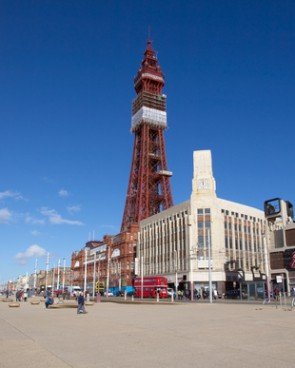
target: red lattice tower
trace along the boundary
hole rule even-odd
[[[129,229],[131,225],[171,207],[173,203],[170,185],[170,179],[172,172],[167,169],[167,165],[165,149],[164,132],[167,126],[166,105],[166,97],[162,92],[164,84],[164,77],[151,42],[149,39],[141,66],[134,80],[134,85],[137,95],[132,104],[132,117],[131,130],[135,136],[132,162],[124,213],[122,222],[121,231],[125,231]]]

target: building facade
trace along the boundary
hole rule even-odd
[[[135,275],[134,271],[135,267],[134,263],[136,247],[136,242],[138,231],[138,226],[134,224],[130,227],[130,231],[122,232],[116,235],[105,235],[102,241],[88,241],[83,249],[79,251],[73,252],[71,267],[73,271],[73,285],[79,285],[82,289],[87,290],[91,293],[94,291],[102,293],[107,290],[118,291],[126,288],[126,286],[131,286]]]
[[[138,267],[136,274],[147,276],[159,274],[166,276],[171,287],[184,289],[190,293],[207,289],[209,285],[209,279],[211,275],[214,288],[221,294],[233,289],[243,289],[245,295],[256,298],[263,293],[263,288],[266,281],[267,257],[264,240],[265,232],[265,221],[264,212],[248,206],[218,198],[216,194],[216,184],[213,176],[211,155],[210,151],[194,151],[194,173],[190,200],[146,219],[140,222],[137,250]]]
[[[295,286],[295,228],[293,206],[289,201],[285,201],[279,198],[275,198],[265,202],[264,209],[268,224],[267,230],[267,241],[269,250],[270,268],[270,278],[274,289],[277,289],[281,292],[289,293]]]

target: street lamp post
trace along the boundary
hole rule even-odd
[[[64,293],[65,287],[65,282],[66,266],[66,261],[64,257],[63,260],[63,274],[62,289]]]
[[[88,262],[87,257],[87,248],[85,248],[85,261],[84,265],[85,263],[84,272],[84,293],[86,292],[87,284],[87,260]]]
[[[141,268],[140,266],[141,270],[141,299],[143,299],[143,256],[141,256]]]
[[[191,249],[190,260],[190,276],[191,294],[191,301],[195,300],[194,299],[194,290],[193,273],[193,260],[196,259],[197,249],[198,248],[193,248]]]
[[[110,270],[110,246],[108,247],[107,256],[107,270],[106,287],[106,296],[108,299],[109,295],[108,295],[109,293],[109,278],[110,274],[109,276]]]
[[[121,282],[121,261],[118,261],[117,265],[118,267],[118,284],[119,290],[121,293],[121,287],[122,289]]]
[[[94,254],[93,270],[93,286],[92,295],[94,299],[95,294],[95,290],[96,274],[96,251]]]
[[[53,270],[52,275],[52,292],[54,292],[55,288],[54,289],[55,281],[55,262],[53,265],[53,269],[52,272]]]
[[[210,229],[207,229],[208,248],[208,261],[209,279],[209,300],[211,304],[212,302],[212,277],[211,260],[211,244]]]
[[[34,282],[33,286],[34,290],[34,295],[35,293],[35,292],[37,284],[37,270],[38,260],[36,257],[35,261],[34,276]]]
[[[263,236],[263,245],[265,269],[266,277],[267,296],[268,302],[270,302],[271,294],[271,293],[270,286],[271,288],[270,281],[270,271],[269,267],[268,254],[266,240],[265,236]]]
[[[45,285],[45,290],[47,290],[48,286],[48,280],[49,264],[49,252],[47,253],[46,264],[46,270]]]
[[[57,279],[57,290],[61,289],[60,288],[60,258],[58,261]]]
[[[98,260],[98,270],[97,275],[98,273],[97,277],[98,291],[98,296],[100,293],[100,257]]]
[[[177,298],[178,298],[178,255],[177,250],[174,250],[174,257],[175,273],[175,290]]]

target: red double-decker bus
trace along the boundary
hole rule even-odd
[[[148,277],[142,277],[144,278],[139,277],[135,278],[134,283],[135,292],[135,296],[141,298],[141,297],[148,298],[156,298],[158,293],[160,299],[161,298],[167,298],[168,296],[167,290],[168,286],[167,278],[162,276],[152,276]]]

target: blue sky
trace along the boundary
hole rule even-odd
[[[130,133],[131,103],[134,97],[133,78],[137,71],[146,45],[148,27],[166,79],[165,92],[167,96],[168,129],[165,134],[169,170],[173,171],[172,188],[175,204],[188,199],[191,191],[193,150],[211,148],[218,196],[262,209],[263,200],[278,196],[295,203],[294,187],[295,173],[294,167],[295,67],[295,1],[221,1],[52,1],[2,0],[0,6],[0,123],[1,129],[0,164],[0,282],[33,271],[35,258],[38,253],[40,267],[45,268],[44,252],[50,252],[53,262],[65,257],[68,265],[72,251],[81,249],[90,236],[100,239],[105,233],[116,234],[120,228],[128,182],[134,136]]]

